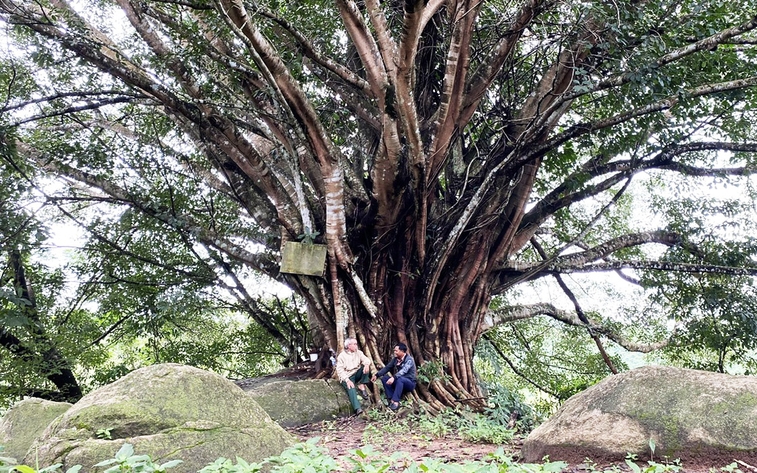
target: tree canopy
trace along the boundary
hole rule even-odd
[[[710,232],[685,217],[692,208],[708,213],[699,199],[685,205],[677,187],[659,191],[673,176],[695,189],[722,180],[748,180],[755,170],[755,106],[757,79],[757,11],[728,0],[579,1],[419,0],[257,0],[0,0],[0,13],[8,39],[0,66],[3,128],[14,130],[18,158],[71,183],[50,197],[111,245],[114,241],[101,232],[119,218],[127,225],[149,225],[153,245],[186,245],[200,262],[184,269],[187,279],[201,272],[248,301],[243,273],[250,269],[287,284],[306,301],[311,322],[333,349],[353,334],[374,360],[381,360],[396,341],[407,342],[419,363],[441,361],[448,374],[418,389],[421,397],[433,406],[480,399],[472,364],[474,345],[486,330],[505,322],[542,315],[589,330],[601,352],[607,338],[632,349],[650,349],[635,339],[588,313],[561,275],[603,271],[618,271],[631,283],[645,283],[666,272],[752,276],[756,271],[748,232]],[[491,306],[492,298],[541,277],[554,277],[571,302],[567,308],[546,303]],[[299,240],[327,246],[324,276],[281,273],[278,266],[282,243]],[[128,237],[119,244],[139,257],[144,250]],[[735,224],[744,214],[734,207],[719,216]],[[729,259],[728,247],[740,255]]]

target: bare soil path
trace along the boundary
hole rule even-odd
[[[451,463],[463,463],[467,461],[481,460],[501,448],[515,460],[519,460],[519,452],[523,439],[517,437],[507,444],[501,445],[468,442],[457,437],[454,433],[440,438],[411,432],[392,432],[381,427],[381,423],[371,421],[358,416],[317,423],[288,429],[290,433],[303,442],[319,436],[318,445],[326,448],[330,456],[350,471],[352,465],[347,459],[354,456],[354,451],[370,445],[374,452],[387,458],[397,451],[405,452],[413,460],[419,463],[424,459],[431,458]],[[632,472],[631,468],[623,462],[611,464],[572,464],[562,472],[566,473]],[[688,462],[679,471],[683,473],[725,473],[725,468],[711,468],[711,464]],[[746,465],[737,465],[743,473],[757,473],[757,468]],[[637,461],[643,472],[648,466],[645,461]],[[389,471],[403,471],[395,467]],[[728,462],[724,460],[722,467],[727,466]]]

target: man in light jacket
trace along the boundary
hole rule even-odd
[[[337,356],[336,370],[338,378],[348,395],[351,404],[357,415],[363,412],[361,404],[357,397],[356,387],[359,390],[362,397],[367,400],[369,396],[365,385],[369,380],[370,367],[372,362],[362,351],[358,349],[356,338],[347,338],[344,343],[344,350]]]

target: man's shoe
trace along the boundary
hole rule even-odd
[[[363,413],[363,409],[362,408],[358,408],[355,412],[354,416],[358,416]]]
[[[397,411],[398,410],[400,406],[399,403],[395,402],[391,402],[389,405],[389,409],[393,411]]]
[[[369,400],[370,398],[366,388],[362,388],[364,389],[358,389],[359,392],[361,397],[365,400]]]

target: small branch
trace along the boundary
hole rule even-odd
[[[553,274],[558,284],[574,305],[575,310],[578,317],[586,326],[590,336],[594,341],[605,363],[613,374],[618,374],[618,371],[605,349],[603,344],[600,339],[590,328],[591,324],[587,316],[580,305],[574,293],[567,285],[559,274]],[[533,237],[531,240],[532,244],[539,254],[544,260],[548,260],[548,256],[542,247]]]
[[[33,115],[12,123],[11,126],[18,126],[43,119],[73,114],[79,112],[98,109],[105,106],[122,103],[127,103],[136,100],[132,97],[118,97],[108,100],[104,100],[85,105],[67,107],[63,109],[53,112]]]
[[[119,320],[115,323],[96,339],[91,342],[90,346],[96,346],[115,330],[123,323],[130,318],[130,315],[126,315]]]
[[[1,108],[0,109],[0,113],[5,113],[10,111],[17,110],[32,105],[42,103],[48,103],[59,99],[68,98],[84,98],[96,96],[118,95],[122,99],[132,99],[147,98],[145,95],[127,94],[122,91],[116,90],[105,90],[107,91],[87,92],[82,91],[68,92],[63,92],[34,99],[11,105],[7,105]]]
[[[560,397],[555,393],[544,387],[538,384],[532,380],[519,370],[515,365],[500,349],[497,345],[488,334],[483,334],[483,338],[487,340],[496,352],[508,365],[512,369],[515,374],[519,376],[527,382],[535,387],[540,390],[558,399]]]

